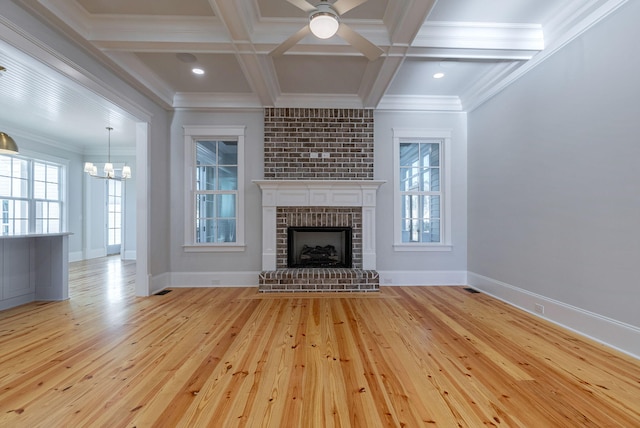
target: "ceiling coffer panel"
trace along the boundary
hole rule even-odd
[[[177,54],[169,53],[136,53],[137,57],[153,72],[177,92],[218,92],[225,93],[234,92],[247,93],[251,92],[251,88],[244,75],[236,56],[232,54],[207,54],[201,53],[193,54],[181,52]],[[204,71],[204,75],[197,75],[192,72],[193,67],[199,67]]]

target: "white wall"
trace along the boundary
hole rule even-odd
[[[378,192],[376,215],[376,236],[377,270],[381,273],[381,284],[417,285],[466,284],[467,244],[467,209],[466,205],[467,193],[466,113],[406,112],[389,112],[377,111],[375,115],[374,175],[376,180],[386,180],[386,184],[382,185]],[[449,129],[452,134],[452,158],[451,163],[452,197],[452,251],[439,252],[416,252],[394,251],[393,244],[394,211],[393,154],[393,128],[418,129]]]
[[[544,315],[640,356],[640,331],[629,327],[640,327],[638,272],[640,256],[640,183],[638,176],[640,121],[639,89],[640,57],[634,44],[640,39],[640,2],[628,2],[616,12],[544,62],[486,104],[469,114],[469,262],[470,280],[497,294],[512,295],[511,299],[532,312],[535,304],[548,305]],[[619,328],[634,334],[634,343],[624,343],[627,337],[620,334]],[[600,319],[600,331],[588,323]]]

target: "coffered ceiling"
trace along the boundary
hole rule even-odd
[[[378,59],[370,60],[337,35],[323,41],[309,34],[280,56],[271,52],[288,38],[308,24],[308,13],[284,0],[13,0],[29,8],[78,41],[99,51],[103,59],[124,78],[167,108],[196,108],[284,106],[413,109],[467,111],[476,107],[529,68],[621,4],[624,0],[376,0],[337,0],[344,5],[359,4],[341,16],[340,21],[383,50]],[[194,75],[191,70],[196,65],[205,71],[204,75]],[[439,80],[432,77],[437,73],[445,73]]]

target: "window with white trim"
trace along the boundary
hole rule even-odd
[[[244,184],[243,177],[244,127],[207,127],[185,126],[185,136],[186,181],[190,189],[186,203],[185,246],[186,251],[236,251],[244,249],[244,235],[243,196]]]
[[[394,248],[399,251],[450,251],[450,170],[450,132],[446,130],[405,130],[394,129],[394,194],[395,198],[394,221]]]
[[[44,234],[63,232],[63,191],[62,186],[64,170],[63,165],[51,162],[9,155],[0,155],[0,207],[2,211],[2,220],[0,232],[3,235],[22,235],[32,233]]]

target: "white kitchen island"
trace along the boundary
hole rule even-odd
[[[37,234],[14,236],[0,236],[0,310],[6,309],[34,301],[54,301],[65,300],[69,298],[68,280],[68,237],[71,233],[56,233],[54,234]]]

